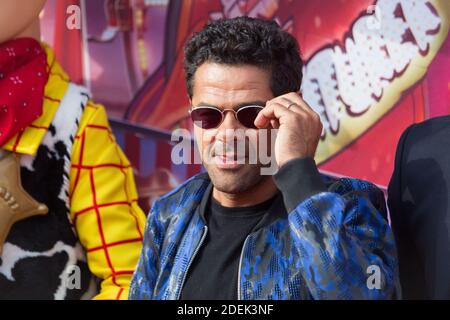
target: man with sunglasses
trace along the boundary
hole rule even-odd
[[[242,17],[212,22],[194,35],[185,47],[185,68],[187,87],[191,105],[190,111],[202,160],[207,172],[193,177],[176,189],[155,202],[149,215],[141,257],[133,278],[130,293],[130,299],[386,299],[393,297],[397,273],[396,251],[392,233],[386,219],[386,211],[383,193],[369,182],[352,179],[333,179],[319,174],[314,157],[322,129],[320,118],[299,95],[302,73],[302,64],[297,41],[274,22]],[[279,168],[275,176],[262,174],[267,165],[258,158],[253,164],[249,161],[253,150],[267,148]],[[248,142],[240,152],[235,145],[243,141]],[[244,135],[235,134],[239,129]]]

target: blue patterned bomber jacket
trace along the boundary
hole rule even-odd
[[[336,179],[322,175],[327,190],[307,198],[290,212],[279,210],[271,212],[263,227],[249,234],[244,243],[240,259],[237,297],[244,300],[271,299],[388,299],[393,298],[398,275],[397,255],[393,235],[388,223],[384,196],[381,190],[369,182],[347,178]],[[168,300],[179,299],[189,268],[205,237],[208,230],[200,211],[200,202],[212,184],[206,172],[193,177],[154,203],[148,218],[142,253],[131,284],[129,299],[145,299]]]

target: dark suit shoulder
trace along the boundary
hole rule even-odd
[[[450,128],[450,116],[443,116],[430,119],[418,124],[414,124],[404,131],[398,145],[394,172],[388,190],[388,201],[392,226],[396,240],[398,252],[400,278],[404,299],[450,299],[450,293],[450,240],[447,223],[450,219],[450,150],[449,146]]]
[[[426,120],[420,123],[414,124],[410,126],[411,127],[406,130],[409,131],[408,139],[427,139],[436,137],[436,133],[442,133],[442,131],[446,132],[450,132],[450,116],[440,116],[442,117],[437,117]]]
[[[426,185],[430,188],[430,179],[437,177],[441,177],[445,174],[450,173],[450,148],[446,148],[450,135],[450,116],[442,116],[429,119],[420,123],[413,124],[405,130],[399,140],[396,153],[394,171],[388,189],[388,201],[392,211],[401,210],[395,206],[400,205],[400,195],[403,195],[404,189],[413,184],[422,187]],[[433,186],[437,185],[434,182]]]

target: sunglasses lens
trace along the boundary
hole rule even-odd
[[[256,106],[251,106],[240,109],[237,113],[237,118],[241,124],[248,128],[251,128],[256,129],[256,127],[254,124],[254,122],[258,114],[262,109],[262,107]]]
[[[222,120],[222,116],[220,111],[209,108],[204,108],[198,107],[200,108],[194,108],[191,112],[191,117],[194,124],[204,129],[210,129],[215,128],[219,126]]]

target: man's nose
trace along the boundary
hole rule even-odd
[[[241,126],[239,122],[232,111],[226,111],[224,115],[224,119],[220,126],[219,126],[216,138],[219,140],[224,141],[229,141],[234,135],[234,130],[239,129],[240,129]]]

